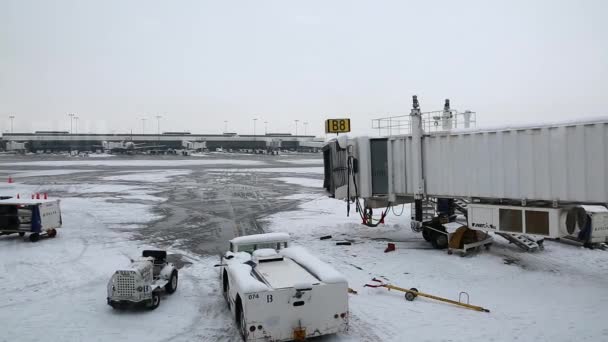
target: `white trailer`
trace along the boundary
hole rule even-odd
[[[60,204],[60,200],[4,198],[0,200],[0,235],[11,234],[17,233],[22,236],[29,232],[29,239],[32,243],[38,241],[41,236],[55,237],[57,233],[56,229],[61,227],[62,223]]]
[[[244,341],[290,341],[343,332],[348,329],[348,285],[346,279],[329,265],[324,263],[301,247],[289,247],[289,235],[281,233],[270,233],[238,237],[230,241],[230,250],[223,255],[220,273],[223,292]]]

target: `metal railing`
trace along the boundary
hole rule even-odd
[[[460,112],[456,110],[451,110],[447,111],[439,111],[425,112],[421,113],[423,129],[425,133],[448,131],[455,129],[467,129],[476,127],[476,113],[471,111]],[[411,118],[409,114],[372,119],[372,128],[377,129],[380,136],[389,136],[407,134],[411,134]]]

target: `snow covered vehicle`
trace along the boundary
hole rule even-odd
[[[29,232],[29,241],[34,242],[39,240],[41,236],[55,237],[57,233],[56,229],[61,227],[62,223],[60,204],[60,200],[38,199],[22,199],[9,197],[0,199],[0,235],[11,234],[17,233],[22,236]]]
[[[154,309],[158,307],[160,303],[160,293],[164,291],[170,294],[176,292],[178,281],[178,271],[174,265],[166,261],[167,254],[166,251],[149,250],[144,250],[141,257],[132,261],[131,265],[127,268],[115,271],[107,286],[107,303],[115,309],[121,309],[139,305],[144,305],[150,309]]]
[[[270,233],[238,237],[230,240],[230,250],[223,255],[220,269],[222,290],[244,341],[280,341],[301,340],[312,337],[343,332],[348,329],[348,284],[343,275],[305,250],[301,247],[288,247],[289,235],[282,233]]]

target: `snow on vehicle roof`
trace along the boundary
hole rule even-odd
[[[274,249],[270,248],[265,248],[261,249],[258,249],[252,252],[254,257],[263,258],[267,257],[278,256],[278,252]]]
[[[10,199],[0,200],[0,205],[37,205],[47,203],[57,202],[60,200],[54,199],[55,200],[45,199],[26,199],[8,198]]]
[[[252,267],[246,264],[236,263],[230,263],[230,267],[226,268],[230,274],[232,279],[239,287],[244,293],[250,293],[268,291],[270,288],[265,284],[258,280],[251,274],[252,270]]]
[[[234,238],[230,242],[237,245],[249,244],[258,243],[275,242],[284,241],[289,241],[289,234],[285,233],[267,233],[265,234],[259,234],[243,236]]]
[[[332,267],[311,254],[305,249],[299,246],[284,248],[279,251],[280,254],[293,260],[302,266],[322,281],[326,283],[338,283],[347,282],[346,278],[339,272]]]

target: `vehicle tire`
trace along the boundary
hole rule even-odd
[[[432,233],[428,230],[429,229],[423,228],[422,233],[422,235],[425,241],[430,242],[431,242]]]
[[[436,249],[443,249],[447,248],[448,244],[448,240],[447,235],[441,233],[435,232],[434,231],[431,237],[431,242],[432,246]]]
[[[157,308],[160,304],[160,294],[157,292],[153,292],[152,295],[152,301],[149,307],[150,310],[153,310]]]
[[[29,236],[29,240],[32,242],[36,242],[39,241],[40,237],[39,233],[31,233]]]
[[[241,301],[240,303],[240,299],[237,305],[237,312],[239,313],[238,318],[238,328],[241,335],[244,341],[248,340],[247,339],[247,329],[245,321],[244,310],[243,312]]]
[[[223,294],[226,301],[229,307],[230,307],[229,292],[230,285],[229,283],[229,279],[226,270],[224,270],[222,278],[222,284]]]
[[[417,296],[417,294],[410,292],[406,292],[405,295],[405,299],[408,301],[413,301]],[[419,291],[415,288],[411,288],[410,290],[417,292]]]
[[[53,238],[56,237],[57,233],[56,229],[52,229],[47,232],[49,238]]]
[[[177,270],[173,270],[173,273],[172,271],[171,276],[168,283],[165,286],[165,291],[169,294],[171,294],[175,292],[177,288],[178,282],[178,272]]]
[[[20,237],[21,237],[25,236],[25,232],[20,232],[18,233]]]

